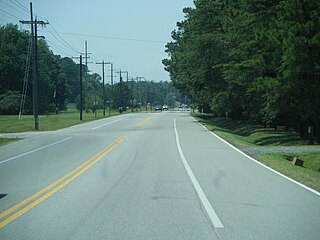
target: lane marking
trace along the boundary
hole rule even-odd
[[[109,145],[100,151],[88,160],[72,171],[66,175],[55,182],[51,184],[42,190],[23,201],[10,208],[4,212],[0,214],[0,219],[10,214],[16,210],[27,204],[31,202],[31,203],[12,215],[0,222],[0,229],[4,227],[8,224],[21,216],[48,198],[81,175],[91,167],[99,160],[110,152],[123,141],[128,137],[126,136],[121,136]],[[42,196],[40,198],[36,199],[38,196]],[[37,199],[32,203],[31,201]],[[62,183],[58,185],[61,181]],[[69,178],[67,177],[72,176]]]
[[[117,120],[116,120],[103,124],[96,127],[92,128],[92,130],[95,130],[107,125],[117,122],[123,119],[119,119]]]
[[[24,200],[10,208],[0,214],[0,219],[6,216],[14,211],[19,208],[25,205],[39,196],[43,194],[48,191],[55,186],[66,179],[67,178],[75,173],[95,159],[95,158],[114,145],[121,137],[119,137],[119,138],[109,145],[101,150],[88,160],[67,174],[38,192]]]
[[[212,132],[202,124],[193,117],[192,117],[196,122],[210,133],[217,138],[235,150],[247,158],[251,160],[257,164],[265,168],[282,177],[288,180],[313,193],[319,196],[320,196],[320,192],[317,191],[295,180],[290,178],[287,176],[265,165],[252,157],[248,155],[225,140],[216,134]]]
[[[132,127],[135,128],[136,128],[141,126],[146,123],[146,122],[158,114],[153,114],[149,116],[140,121]]]
[[[13,160],[26,155],[36,152],[41,150],[52,146],[63,142],[68,140],[72,138],[73,137],[69,137],[64,139],[53,143],[39,148],[34,150],[32,150],[28,152],[18,155],[14,157],[12,157],[8,159],[1,161],[0,164]]]
[[[181,148],[179,137],[177,130],[176,123],[176,118],[174,118],[174,129],[177,147],[182,162],[191,181],[203,206],[211,222],[215,228],[223,228],[223,226],[219,218],[215,212],[208,199],[203,191],[194,174],[191,168],[186,160]]]

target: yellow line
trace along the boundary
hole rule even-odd
[[[67,174],[38,192],[26,199],[17,204],[10,208],[0,214],[0,219],[6,216],[14,211],[19,208],[23,206],[39,196],[43,194],[64,180],[78,171],[93,160],[100,154],[102,153],[116,143],[121,137],[120,137],[117,139],[112,143],[100,151],[88,160]]]
[[[78,177],[103,157],[113,150],[114,148],[127,138],[127,136],[122,136],[109,145],[105,148],[100,151],[94,156],[66,175],[37,193],[28,198],[2,213],[1,214],[1,218],[7,215],[31,201],[42,194],[44,195],[38,199],[22,209],[17,212],[1,222],[0,223],[0,229],[2,228],[14,220],[30,210],[39,204],[59,190]],[[73,173],[74,175],[65,181],[61,184],[45,194],[45,192],[56,185],[64,180]]]
[[[157,115],[155,114],[151,114],[153,115],[149,116],[146,118],[142,120],[133,126],[135,128],[142,126],[142,125],[153,117]]]

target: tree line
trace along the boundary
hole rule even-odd
[[[294,128],[303,138],[310,132],[320,141],[320,1],[316,0],[212,0],[194,0],[195,8],[184,8],[185,19],[177,24],[177,28],[172,33],[172,41],[166,44],[166,51],[169,57],[163,60],[163,64],[170,75],[175,87],[186,93],[197,106],[201,110],[214,113],[219,116],[227,116],[233,119],[244,119],[272,126],[283,125],[287,128]]]
[[[32,114],[33,109],[32,104],[32,91],[31,68],[26,67],[30,57],[30,32],[19,30],[17,25],[11,24],[0,26],[0,114],[18,114],[23,90],[24,80],[28,74],[26,97],[24,114]],[[68,103],[76,103],[78,109],[80,104],[80,65],[72,59],[68,57],[62,57],[53,53],[44,39],[38,39],[38,46],[39,104],[39,113],[44,114],[58,112],[62,110],[66,110]],[[171,105],[174,96],[177,100],[182,98],[180,92],[175,89],[172,83],[166,82],[156,82],[131,80],[123,79],[122,83],[119,82],[119,76],[115,76],[114,80],[115,84],[111,87],[110,80],[110,74],[106,70],[105,99],[105,106],[114,109],[118,109],[121,105],[124,110],[132,108],[139,108],[149,103],[150,105],[163,104]],[[83,108],[88,111],[103,108],[103,86],[101,76],[96,73],[89,73],[84,65],[83,68],[83,95],[84,103]]]

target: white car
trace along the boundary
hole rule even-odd
[[[168,106],[167,105],[163,105],[162,110],[168,110]]]

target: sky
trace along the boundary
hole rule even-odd
[[[193,0],[32,0],[33,11],[38,20],[49,21],[48,25],[44,28],[39,27],[38,35],[44,36],[53,52],[64,57],[77,57],[85,51],[85,41],[87,41],[89,55],[88,66],[90,71],[102,74],[101,65],[96,65],[97,61],[113,62],[115,70],[128,71],[130,77],[144,77],[149,81],[170,81],[169,74],[165,71],[161,61],[168,56],[165,52],[165,44],[171,41],[171,33],[176,27],[176,22],[184,20],[183,7],[193,7]],[[30,29],[30,25],[22,25],[18,20],[30,20],[29,8],[30,0],[0,0],[0,24],[13,23],[18,25],[20,29]]]

